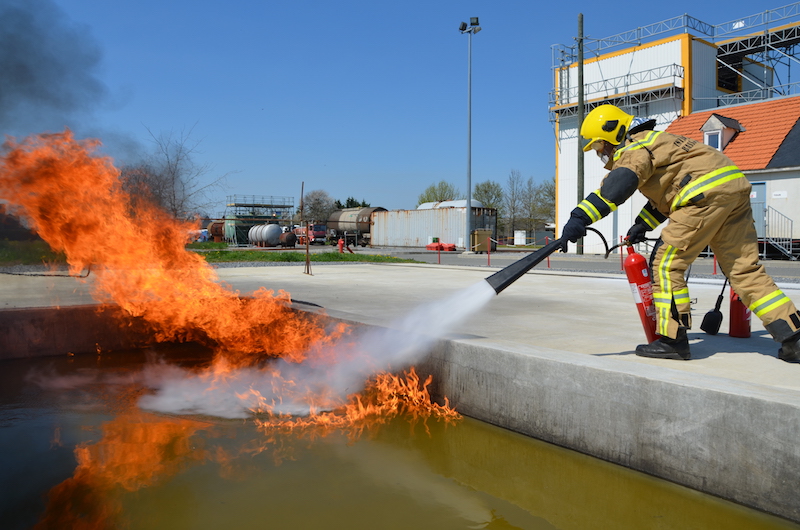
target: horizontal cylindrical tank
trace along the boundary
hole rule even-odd
[[[327,225],[328,229],[340,232],[358,232],[365,234],[370,232],[372,212],[385,211],[387,209],[380,207],[367,207],[365,208],[350,208],[334,211],[330,216]]]
[[[280,234],[279,240],[281,247],[295,247],[297,240],[297,236],[292,232],[285,232]]]
[[[261,246],[278,246],[280,243],[280,237],[282,233],[281,227],[276,224],[263,224],[252,226],[248,232],[248,240],[250,244]]]
[[[207,225],[207,229],[209,234],[209,236],[222,238],[224,235],[224,221],[212,221]]]

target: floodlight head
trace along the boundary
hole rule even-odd
[[[461,22],[459,28],[459,30],[463,32],[467,30],[467,23],[463,22]]]
[[[480,26],[476,26],[472,28],[472,32],[473,34],[477,34],[482,28]]]
[[[479,26],[479,18],[477,17],[471,17],[470,20],[470,25],[473,26]]]

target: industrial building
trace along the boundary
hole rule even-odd
[[[800,131],[796,122],[800,116],[800,84],[789,82],[800,36],[800,2],[715,25],[684,15],[601,39],[578,39],[574,45],[553,45],[553,85],[549,105],[556,138],[556,226],[561,229],[577,203],[598,188],[606,172],[593,152],[583,154],[579,140],[579,86],[583,92],[584,113],[601,104],[613,104],[633,115],[657,121],[656,129],[687,136],[720,149],[741,168],[753,186],[751,201],[764,254],[788,258],[800,255],[800,225],[800,176]],[[593,226],[615,241],[626,234],[647,199],[637,193],[617,210]],[[585,253],[601,253],[605,250],[598,238],[585,238]],[[581,181],[579,173],[579,159],[584,156],[584,174]]]

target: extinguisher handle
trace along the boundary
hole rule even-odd
[[[631,246],[632,244],[627,235],[623,240],[623,242],[615,245],[611,247],[606,246],[606,253],[604,259],[608,259],[609,255],[615,250],[620,247],[627,246]],[[645,238],[646,241],[658,241],[659,238]]]

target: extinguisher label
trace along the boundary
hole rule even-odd
[[[647,268],[643,268],[641,272],[642,276],[646,278],[649,277],[649,271]]]
[[[638,285],[635,283],[630,283],[630,287],[636,304],[640,304],[642,303],[642,299],[639,290]]]
[[[655,321],[656,315],[655,307],[653,302],[652,287],[652,283],[649,282],[639,285],[635,283],[630,283],[631,290],[636,304],[641,304],[644,311],[647,316]]]

